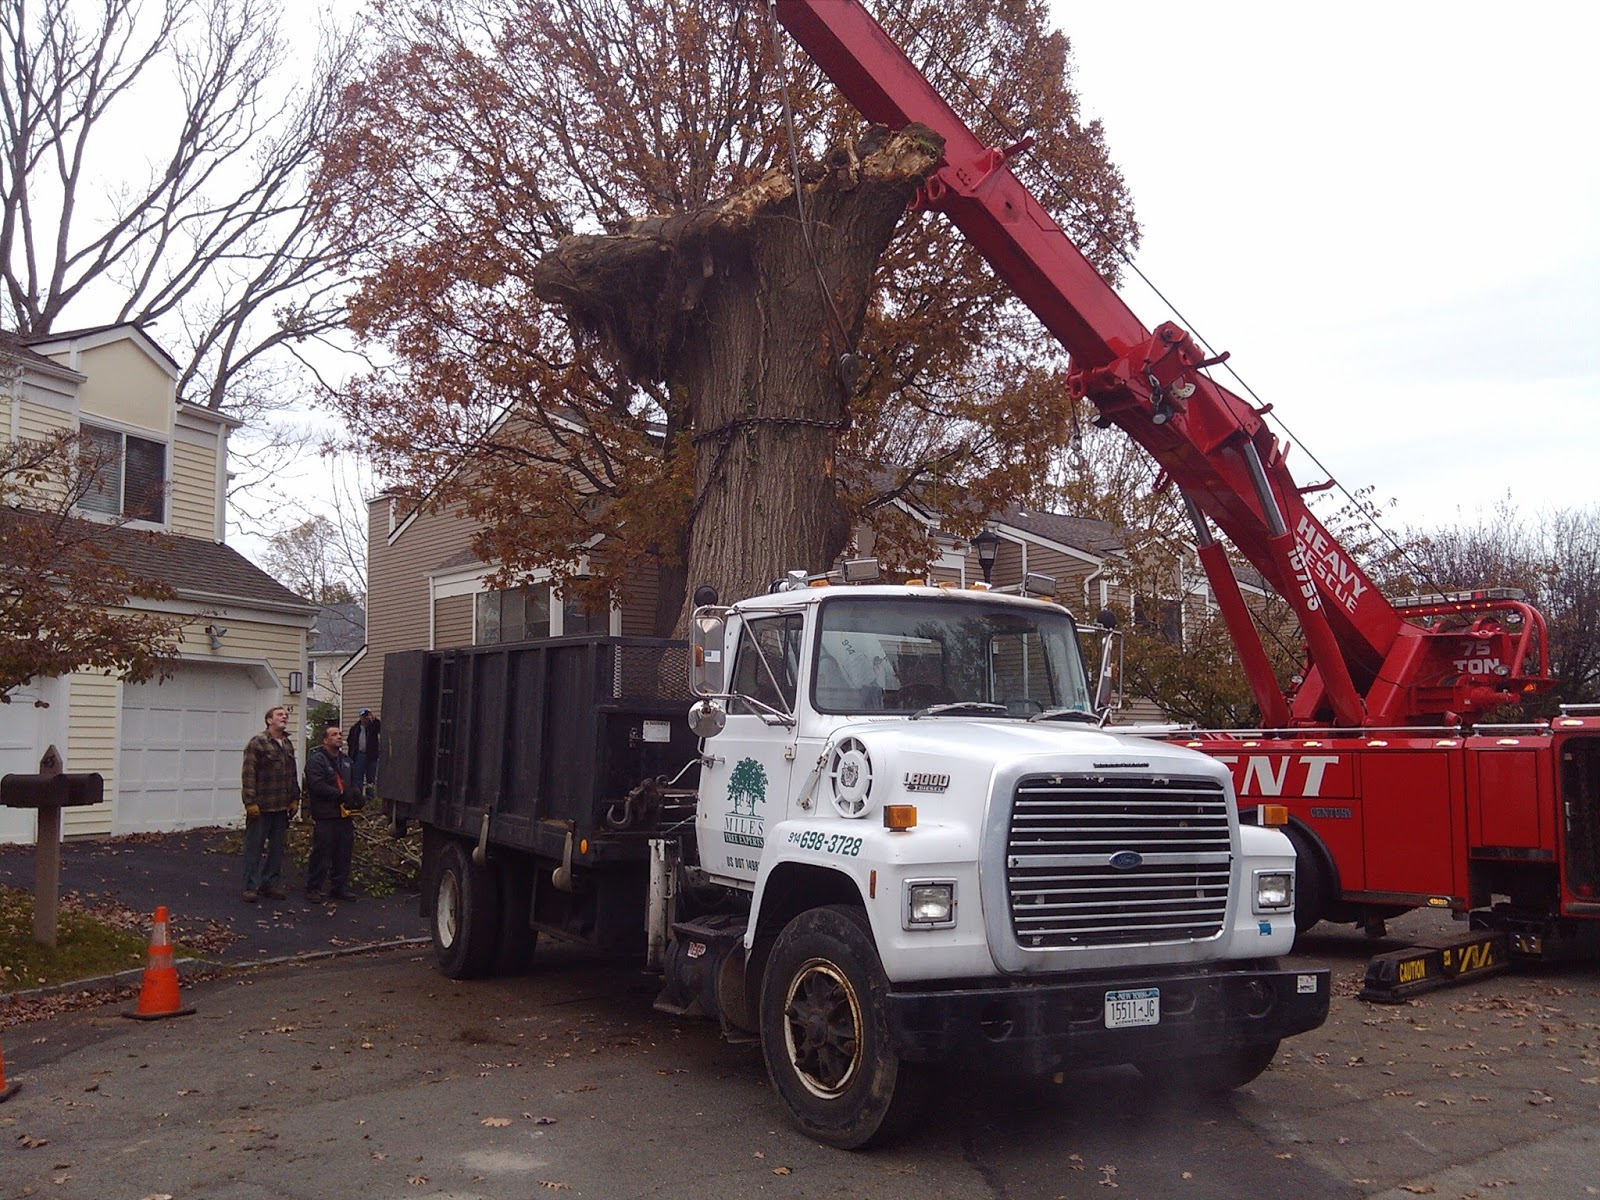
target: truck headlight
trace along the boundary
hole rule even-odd
[[[918,929],[952,927],[956,922],[955,880],[907,880],[904,886],[902,922],[904,929]]]
[[[1267,912],[1292,909],[1294,901],[1294,876],[1292,872],[1278,871],[1257,871],[1255,877],[1254,911]]]

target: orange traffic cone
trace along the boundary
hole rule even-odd
[[[3,1044],[0,1044],[0,1104],[9,1099],[19,1090],[21,1085],[13,1083],[8,1086],[6,1082],[3,1049]]]
[[[154,914],[152,935],[149,947],[148,964],[144,972],[139,998],[135,1009],[122,1014],[128,1018],[150,1020],[194,1014],[195,1008],[181,1006],[177,972],[173,961],[171,945],[168,934],[168,914],[165,906],[158,906]]]

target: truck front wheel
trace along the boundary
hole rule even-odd
[[[1273,1041],[1255,1047],[1216,1054],[1177,1058],[1155,1062],[1139,1063],[1139,1069],[1146,1078],[1162,1087],[1184,1095],[1214,1095],[1233,1090],[1252,1081],[1267,1069],[1279,1049],[1279,1041]]]
[[[493,961],[499,924],[498,915],[499,901],[497,882],[491,869],[472,863],[469,849],[461,842],[451,841],[443,847],[437,872],[433,907],[432,940],[437,961],[442,971],[452,979],[474,978],[484,975]]]
[[[779,935],[767,965],[762,991],[760,1021],[761,1042],[770,1078],[796,1125],[815,1140],[852,1150],[896,1136],[915,1118],[918,1087],[911,1067],[901,1062],[890,1047],[884,1013],[887,983],[863,912],[850,906],[830,906],[801,912]]]

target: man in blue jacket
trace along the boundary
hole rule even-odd
[[[338,724],[327,724],[321,744],[310,752],[305,771],[305,782],[310,812],[314,822],[306,897],[309,902],[319,904],[330,898],[336,900],[353,900],[357,898],[347,889],[354,844],[353,814],[361,807],[362,797],[354,781],[351,762],[343,750],[343,735]]]

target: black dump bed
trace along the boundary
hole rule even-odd
[[[688,727],[687,652],[684,643],[656,639],[588,636],[446,650],[391,653],[385,657],[383,698],[384,748],[377,790],[398,815],[477,839],[489,813],[491,843],[555,857],[561,855],[568,832],[590,843],[582,858],[591,863],[639,857],[646,851],[638,833],[619,835],[609,832],[604,815],[642,781],[663,775],[671,780],[697,759],[698,742]],[[679,786],[694,787],[699,769],[694,765],[676,781]]]

